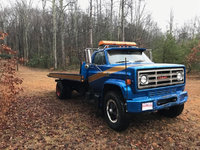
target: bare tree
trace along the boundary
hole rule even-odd
[[[121,0],[121,23],[122,37],[122,41],[125,41],[125,29],[124,25],[125,19],[124,11],[125,5],[125,0]]]
[[[120,0],[120,2],[118,14],[118,28],[117,26],[118,30],[117,28],[118,33],[117,36],[119,41],[120,39],[120,30],[121,32],[120,27],[121,25],[120,24],[121,12],[122,0]]]
[[[29,58],[29,44],[28,40],[30,23],[30,9],[32,6],[32,1],[20,0],[22,1],[17,1],[17,8],[16,8],[18,13],[20,28],[20,30],[22,31],[21,35],[22,34],[23,52],[23,55],[26,60],[30,59]]]
[[[113,31],[113,0],[110,0],[111,4],[110,5],[110,37],[112,40],[113,37],[113,33],[112,35]]]
[[[44,41],[45,37],[44,33],[45,31],[45,14],[46,0],[42,0],[42,16],[41,29],[41,41],[42,45],[44,45]],[[41,49],[38,50],[38,55],[41,56],[42,54],[41,53]]]
[[[64,28],[64,13],[63,4],[63,0],[59,0],[60,8],[60,28],[61,32],[60,33],[61,45],[62,59],[62,67],[65,68],[66,64],[65,58],[65,54],[64,39],[64,33],[65,35]]]
[[[131,25],[133,22],[133,0],[131,0],[130,3],[131,3],[130,6],[131,18]]]
[[[149,44],[157,33],[156,33],[158,29],[155,23],[151,20],[151,16],[145,13],[144,9],[145,7],[144,0],[108,0],[104,1],[100,0],[89,0],[89,13],[80,10],[77,1],[79,0],[42,0],[42,9],[32,7],[24,0],[18,0],[18,3],[13,4],[12,8],[0,9],[0,25],[3,22],[4,31],[8,31],[12,33],[8,38],[8,44],[14,48],[19,50],[20,57],[30,58],[30,65],[37,67],[37,66],[44,67],[53,67],[56,69],[60,67],[64,68],[68,59],[70,64],[79,64],[80,61],[83,54],[82,48],[89,46],[93,47],[94,42],[96,45],[98,41],[103,39],[122,40],[128,40],[139,41],[143,44]],[[48,3],[52,5],[49,12],[47,5]],[[192,35],[192,30],[187,31]],[[133,13],[130,12],[131,7]],[[195,28],[195,33],[198,31]],[[130,17],[133,19],[126,19]],[[57,58],[60,57],[60,60]]]
[[[173,26],[174,16],[172,8],[170,11],[170,15],[169,28],[169,32],[172,36],[173,30]]]
[[[93,2],[94,1],[90,0],[90,21],[89,28],[90,42],[90,47],[94,48],[93,47],[93,29],[92,16],[92,14]]]
[[[78,0],[76,0],[75,3],[75,14],[74,21],[75,19],[74,23],[75,21],[75,26],[74,30],[75,34],[75,47],[77,51],[78,49]]]
[[[54,0],[52,0],[52,7],[53,21],[53,49],[54,63],[54,68],[57,69],[57,41],[56,43],[57,37],[56,39],[57,33],[57,23],[56,18],[57,14],[56,9],[56,1]]]

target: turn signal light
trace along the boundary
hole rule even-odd
[[[130,79],[126,79],[126,85],[131,85],[131,80]]]

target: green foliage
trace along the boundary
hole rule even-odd
[[[155,62],[172,63],[180,63],[181,61],[181,53],[175,38],[172,34],[167,33],[165,36],[160,39],[157,43],[157,49],[155,50],[153,55],[155,59],[154,60]]]
[[[162,59],[162,55],[163,49],[162,48],[165,38],[164,40],[165,37],[164,36],[160,36],[160,37],[153,41],[152,47],[153,53],[152,51],[153,57],[153,61],[159,63],[163,62],[162,61],[161,57]]]
[[[51,68],[49,67],[53,66],[53,59],[47,55],[40,56],[36,55],[34,57],[29,60],[28,65],[28,66],[32,67],[47,68]]]
[[[182,52],[183,58],[184,59],[182,63],[186,64],[186,58],[191,52],[192,48],[193,48],[198,45],[199,40],[197,39],[191,39],[193,40],[188,40],[184,42],[180,43],[179,47]]]
[[[153,52],[153,58],[154,62],[171,63],[186,64],[186,60],[185,62],[187,56],[191,51],[191,50],[194,46],[198,44],[198,40],[196,39],[188,40],[180,42],[179,43],[172,34],[167,33],[166,35],[162,36],[154,41]]]
[[[0,58],[5,59],[11,59],[12,56],[9,54],[0,54]]]

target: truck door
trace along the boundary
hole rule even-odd
[[[105,52],[103,51],[99,51],[101,52],[97,52],[94,57],[88,71],[88,77],[89,75],[88,79],[90,87],[91,88],[96,92],[101,91],[103,87],[106,77],[104,73],[102,72],[106,69],[106,65]]]

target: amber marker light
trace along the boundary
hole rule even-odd
[[[126,85],[131,85],[131,79],[126,79]]]
[[[81,76],[81,82],[84,82],[84,76]]]
[[[105,41],[103,40],[99,42],[99,46],[106,45],[116,45],[125,47],[128,46],[134,46],[138,45],[134,42],[130,42],[120,41]]]

